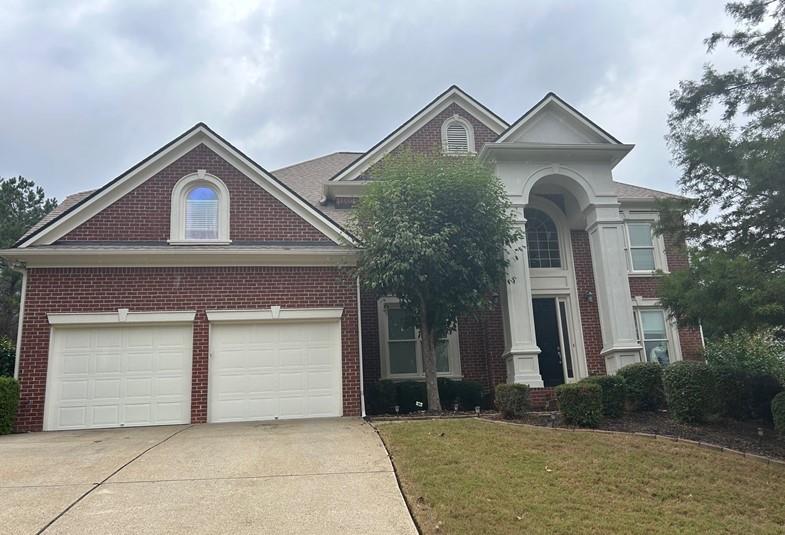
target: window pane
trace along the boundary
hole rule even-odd
[[[655,362],[665,366],[669,364],[669,358],[667,346],[667,343],[664,339],[659,341],[654,341],[644,342],[644,346],[646,354],[647,361],[651,362]]]
[[[403,311],[399,308],[391,308],[393,307],[387,309],[388,319],[388,340],[411,340],[415,338],[414,327],[406,327],[406,317]]]
[[[653,249],[632,249],[631,252],[633,270],[638,271],[647,271],[656,269],[655,268],[654,254]]]
[[[558,232],[555,223],[542,211],[530,208],[525,210],[526,224],[526,236],[529,264],[531,268],[561,268]]]
[[[630,241],[630,245],[634,247],[637,246],[653,246],[651,224],[647,223],[629,223],[628,225]]]
[[[660,310],[643,310],[640,312],[643,331],[644,340],[661,339],[667,339],[666,326],[664,317],[664,313]]]
[[[390,370],[390,374],[409,374],[417,373],[416,348],[416,341],[409,342],[389,342]]]
[[[217,193],[212,188],[206,187],[197,187],[189,192],[186,200],[185,229],[185,238],[193,240],[209,240],[218,238],[218,200]]]
[[[437,372],[450,372],[448,353],[448,343],[447,339],[442,339],[437,342],[436,349],[436,356]]]

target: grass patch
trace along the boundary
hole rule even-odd
[[[785,469],[778,465],[770,465],[685,444],[640,437],[583,433],[504,425],[474,420],[446,420],[380,423],[376,424],[391,454],[404,491],[424,533],[472,534],[483,533],[571,534],[686,533],[784,533],[785,529]]]

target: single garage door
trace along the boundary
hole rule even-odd
[[[211,349],[208,390],[208,420],[212,422],[283,419],[338,416],[342,415],[340,320],[305,322],[216,323],[211,326]]]
[[[45,430],[53,430],[190,423],[190,396],[192,349],[192,324],[173,325],[54,327],[52,336],[47,386]]]

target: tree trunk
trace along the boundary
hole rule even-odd
[[[425,307],[423,305],[420,331],[422,344],[422,356],[427,392],[428,410],[434,412],[441,412],[442,409],[439,395],[437,378],[435,338],[432,329],[427,323]]]

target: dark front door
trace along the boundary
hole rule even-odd
[[[556,305],[556,298],[534,298],[533,303],[533,308],[536,342],[541,351],[539,355],[539,366],[541,376],[546,387],[553,387],[564,383],[564,374],[562,364]]]

